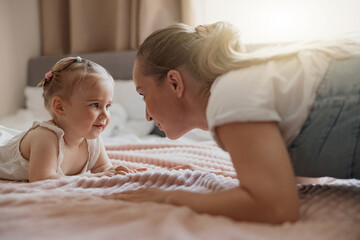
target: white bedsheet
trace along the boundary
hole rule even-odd
[[[306,239],[339,240],[360,240],[360,181],[354,180],[342,181],[338,180],[329,184],[309,185],[298,185],[300,200],[300,219],[294,223],[285,223],[280,225],[262,224],[236,221],[222,216],[214,216],[196,213],[187,207],[152,203],[139,203],[111,200],[104,200],[101,196],[142,188],[156,188],[164,190],[181,190],[205,193],[217,192],[235,187],[240,183],[235,179],[214,174],[207,171],[169,170],[169,168],[182,164],[193,164],[209,170],[233,171],[229,156],[213,144],[145,144],[117,145],[106,147],[114,165],[124,165],[130,167],[147,167],[147,171],[138,173],[110,177],[104,176],[100,178],[79,176],[28,183],[23,183],[8,181],[0,181],[0,239],[82,239],[86,240],[109,239],[177,239],[181,240],[196,239],[252,239],[256,240],[273,239],[301,240]]]

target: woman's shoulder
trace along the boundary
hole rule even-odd
[[[219,76],[214,82],[213,87],[217,85],[221,85],[225,86],[228,85],[232,86],[237,85],[244,86],[257,86],[261,85],[261,82],[266,83],[273,81],[276,77],[289,78],[293,77],[297,72],[302,71],[306,67],[303,63],[304,61],[311,60],[315,63],[315,60],[322,60],[323,55],[319,56],[313,52],[306,53],[300,53],[293,55],[276,59],[271,59],[262,62],[250,64],[249,66],[238,68],[233,69]]]
[[[260,82],[265,80],[265,78],[269,78],[271,75],[267,66],[267,63],[261,63],[255,64],[250,66],[232,70],[225,73],[216,78],[211,87],[211,92],[218,91],[232,91],[245,90],[249,87],[254,86],[258,86]]]

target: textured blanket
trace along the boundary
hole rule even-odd
[[[145,172],[109,177],[105,176],[98,178],[94,177],[76,176],[54,180],[49,180],[32,183],[4,181],[0,181],[0,239],[133,239],[278,239],[360,239],[360,180],[339,180],[326,184],[298,186],[301,203],[301,219],[295,223],[287,223],[280,225],[259,224],[246,222],[238,222],[225,217],[197,213],[186,207],[178,207],[164,204],[148,203],[134,203],[104,199],[99,196],[122,191],[153,187],[165,190],[178,189],[201,192],[215,192],[238,186],[239,182],[235,179],[203,171],[179,170],[168,170],[169,168],[185,164],[192,164],[211,171],[233,171],[228,155],[214,145],[204,144],[177,144],[160,143],[156,144],[140,144],[117,146],[106,146],[114,165],[125,165],[129,167],[148,167]]]

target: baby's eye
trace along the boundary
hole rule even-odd
[[[89,105],[92,106],[96,108],[100,107],[99,106],[99,103],[93,103]]]
[[[111,106],[111,104],[107,104],[106,107],[106,109],[109,109]]]

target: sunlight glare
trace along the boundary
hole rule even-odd
[[[205,10],[205,23],[211,23],[222,20],[231,22],[238,26],[244,38],[244,42],[281,42],[303,40],[331,37],[346,33],[360,31],[360,0],[257,0],[222,0],[221,3],[217,0],[206,0]]]

